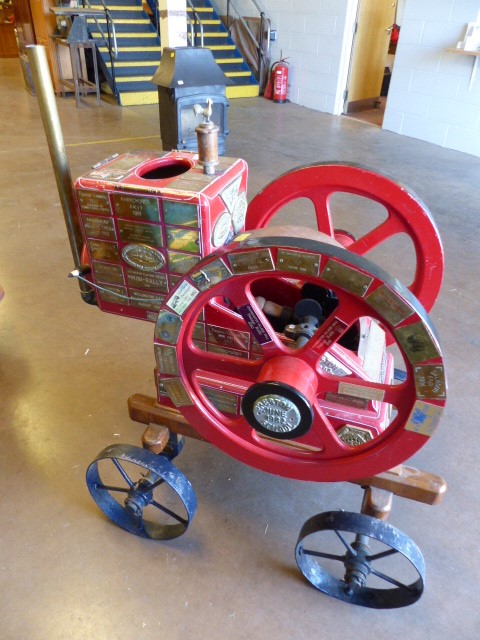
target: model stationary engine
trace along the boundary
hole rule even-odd
[[[250,466],[287,478],[317,481],[354,481],[367,488],[362,514],[331,513],[313,517],[302,528],[295,552],[301,572],[316,588],[349,602],[376,607],[403,606],[417,600],[423,589],[423,559],[415,544],[395,528],[379,522],[382,511],[374,488],[433,504],[445,485],[425,474],[412,480],[401,464],[421,448],[435,431],[446,400],[446,384],[440,343],[427,313],[437,297],[443,274],[443,253],[437,230],[428,210],[412,192],[384,176],[354,164],[322,163],[294,169],[268,185],[247,205],[247,165],[242,159],[219,158],[214,147],[215,131],[208,104],[194,107],[206,120],[199,128],[199,153],[134,151],[105,160],[74,182],[71,244],[84,299],[94,290],[97,304],[104,311],[154,322],[157,399],[134,399],[130,406],[132,418],[150,425],[143,448],[115,444],[100,453],[87,470],[87,483],[94,500],[109,517],[126,530],[148,538],[169,539],[185,532],[197,508],[192,486],[172,462],[183,446],[182,433],[203,439]],[[386,219],[363,235],[334,227],[329,202],[334,193],[353,193],[385,207]],[[416,261],[413,281],[409,289],[364,256],[397,234],[407,234],[413,243]],[[375,560],[399,553],[417,572],[411,583],[384,576],[388,588],[371,588],[366,584]],[[315,207],[317,229],[275,225],[274,216],[284,205],[299,198],[309,198]],[[355,539],[336,555],[305,549],[303,540],[327,531],[354,533]],[[338,579],[319,566],[319,557],[339,561],[346,572]],[[181,501],[179,510],[164,506],[156,491],[168,489]],[[372,538],[390,549],[372,556],[367,541]],[[59,190],[71,188],[71,180],[59,177]],[[44,82],[38,89],[41,102]]]

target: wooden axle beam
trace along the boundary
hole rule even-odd
[[[439,476],[405,465],[400,465],[395,468],[374,476],[350,481],[354,484],[360,485],[365,491],[362,509],[362,513],[385,520],[390,512],[393,495],[423,503],[433,505],[438,504],[442,499],[446,491],[446,482]],[[178,410],[160,405],[155,398],[136,393],[130,397],[128,401],[130,419],[148,426],[143,439],[144,446],[157,453],[165,441],[165,426],[170,432],[205,441],[203,437],[195,431]],[[161,428],[155,430],[155,425]]]

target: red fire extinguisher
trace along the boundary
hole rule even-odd
[[[282,58],[272,65],[268,82],[263,96],[268,99],[273,99],[274,102],[279,103],[285,103],[287,98],[288,78],[288,63],[286,62],[287,58]]]

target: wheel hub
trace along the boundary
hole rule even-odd
[[[278,394],[267,394],[259,397],[254,403],[253,408],[253,413],[257,421],[267,430],[277,433],[287,433],[297,428],[300,423],[301,417],[300,412],[294,403],[287,398],[285,398]]]

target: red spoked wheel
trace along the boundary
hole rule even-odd
[[[395,235],[404,233],[408,235],[413,243],[416,259],[415,274],[410,289],[427,311],[432,308],[440,290],[443,276],[444,256],[438,231],[431,214],[416,194],[386,176],[358,165],[332,162],[315,164],[299,167],[282,175],[271,182],[253,198],[248,208],[246,218],[246,229],[259,229],[265,227],[282,207],[299,198],[307,198],[313,203],[319,231],[336,238],[353,253],[363,256]],[[348,230],[334,230],[330,198],[337,193],[347,193],[362,196],[385,207],[387,216],[379,225],[358,238]]]
[[[441,350],[429,317],[409,291],[369,261],[332,244],[330,238],[305,229],[305,237],[293,236],[293,228],[281,227],[250,232],[205,259],[181,279],[160,308],[155,334],[155,350],[161,387],[193,427],[207,440],[234,458],[264,471],[295,479],[319,481],[341,481],[375,475],[405,461],[425,444],[436,427],[445,405],[446,386]],[[406,373],[404,381],[392,379],[398,357]],[[218,300],[226,307],[223,321],[220,303],[211,323],[210,310]],[[350,332],[359,325],[362,331],[358,341],[349,339]],[[334,306],[329,306],[322,296],[335,292]],[[228,317],[237,318],[231,329]]]

